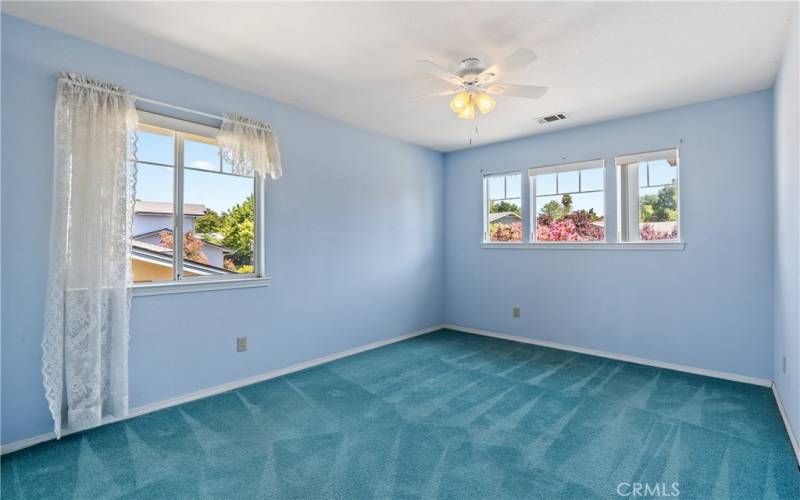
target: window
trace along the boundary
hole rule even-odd
[[[596,242],[605,240],[604,165],[602,159],[584,162],[529,169],[531,200],[531,210],[533,217],[531,241],[548,243],[561,242]]]
[[[672,242],[680,240],[678,150],[667,150],[655,152],[622,156],[617,158],[620,198],[619,206],[620,222],[619,241],[638,242],[646,241],[659,242]]]
[[[262,253],[261,236],[261,187],[255,176],[234,175],[230,165],[223,161],[215,138],[217,129],[148,113],[139,112],[141,123],[137,131],[137,177],[131,247],[134,283],[191,282],[260,276],[262,272],[258,259]]]
[[[521,172],[515,173],[493,174],[484,177],[485,206],[484,219],[484,241],[493,242],[522,242],[521,185]]]

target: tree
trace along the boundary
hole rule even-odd
[[[518,205],[504,201],[496,202],[491,204],[491,213],[507,212],[511,212],[521,215],[520,207]]]
[[[561,219],[565,215],[561,204],[554,200],[551,200],[543,206],[540,210],[540,216],[546,216],[553,220],[557,220]]]
[[[184,233],[183,244],[183,248],[184,258],[193,262],[208,264],[208,260],[203,251],[204,244],[203,240],[197,237],[191,232]],[[159,234],[161,245],[166,247],[172,249],[174,245],[173,232],[168,230],[162,230]]]
[[[195,228],[198,233],[218,233],[222,231],[224,219],[218,213],[211,209],[207,209],[204,215],[198,218],[195,223]]]
[[[223,237],[222,244],[234,250],[234,254],[230,258],[237,265],[251,264],[253,251],[253,244],[255,236],[254,223],[254,198],[251,194],[243,203],[236,205],[223,214],[223,220],[222,229]]]
[[[572,210],[573,202],[571,195],[565,193],[562,197],[561,201],[565,215],[569,214]]]
[[[643,222],[656,222],[677,221],[677,199],[675,185],[670,185],[660,189],[656,195],[651,194],[640,196],[640,220]]]

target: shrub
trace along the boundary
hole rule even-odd
[[[522,237],[522,222],[513,222],[515,223],[508,224],[498,223],[490,224],[489,232],[490,236],[490,241],[521,241]]]
[[[654,228],[651,224],[646,223],[641,226],[640,231],[640,240],[656,240],[677,239],[677,227],[674,227],[670,232],[664,231],[659,231]]]

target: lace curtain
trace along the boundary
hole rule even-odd
[[[43,346],[43,377],[47,401],[54,420],[55,435],[60,437],[62,428],[77,430],[99,425],[104,416],[124,416],[128,409],[128,361],[130,254],[129,237],[132,218],[135,181],[135,135],[136,115],[133,96],[124,89],[111,84],[94,81],[79,75],[62,73],[58,79],[55,112],[54,175],[49,267]]]
[[[253,119],[226,113],[218,137],[223,159],[231,164],[233,172],[240,175],[250,175],[254,172],[259,176],[265,179],[268,174],[273,180],[282,176],[282,169],[277,139],[271,128],[266,124]]]

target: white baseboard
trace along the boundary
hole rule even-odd
[[[444,328],[444,325],[435,325],[417,331],[364,345],[272,371],[194,392],[131,409],[125,417],[108,418],[103,421],[103,425],[131,418],[174,406],[236,389],[245,386],[275,378],[312,367],[405,340]],[[0,454],[9,453],[50,440],[55,439],[54,433],[50,432],[3,445],[0,448]],[[62,437],[76,432],[66,429],[62,433]]]
[[[800,467],[800,445],[793,431],[784,407],[776,384],[772,383],[772,390],[782,418],[796,457],[798,463],[798,467]]]
[[[699,368],[666,362],[586,348],[579,347],[547,341],[483,330],[445,323],[444,328],[458,331],[525,343],[612,359],[695,374],[767,387],[772,387],[772,380],[763,379],[730,373]]]

